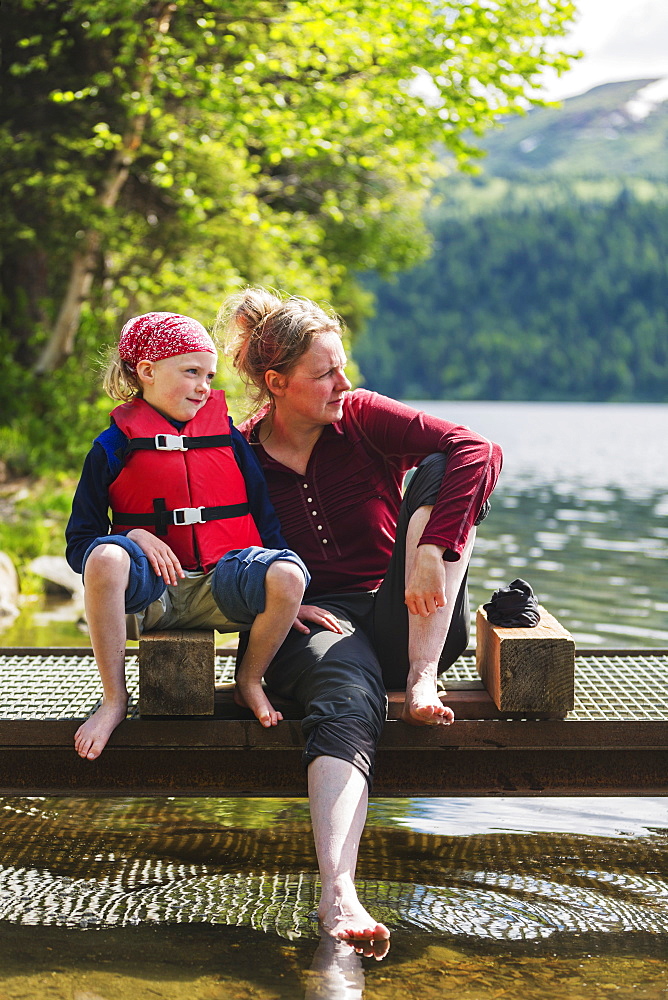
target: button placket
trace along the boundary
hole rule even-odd
[[[304,490],[309,490],[309,484],[305,482],[301,484]],[[318,511],[311,509],[311,513],[313,517],[318,517]],[[329,540],[321,537],[321,542],[323,545],[328,544]],[[323,524],[316,525],[319,532],[323,531]],[[309,504],[313,502],[313,498],[310,496],[305,499]]]

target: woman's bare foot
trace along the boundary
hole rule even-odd
[[[267,698],[260,682],[244,679],[237,674],[234,698],[236,703],[251,710],[264,727],[268,728],[277,724],[283,718],[282,713],[274,708]]]
[[[91,760],[96,759],[101,753],[115,728],[125,719],[127,712],[127,696],[117,701],[104,700],[102,704],[91,717],[82,724],[77,731],[74,738],[75,751],[83,758]]]
[[[406,696],[401,717],[404,721],[414,725],[450,725],[454,720],[454,712],[442,703],[437,691],[436,681],[428,676],[422,676],[412,683],[409,675],[406,691]]]
[[[329,903],[322,900],[317,911],[322,927],[331,937],[348,943],[366,955],[382,958],[389,949],[390,931],[385,925],[374,920],[362,905],[355,894],[349,898],[338,898]]]

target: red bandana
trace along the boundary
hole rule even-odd
[[[156,361],[182,354],[203,351],[218,354],[215,345],[202,324],[187,316],[165,312],[153,312],[130,319],[122,329],[119,345],[119,357],[135,368],[138,362],[142,360]]]

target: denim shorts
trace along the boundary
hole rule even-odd
[[[115,544],[126,550],[130,558],[130,572],[125,603],[126,614],[137,614],[141,631],[159,628],[215,628],[222,632],[247,630],[265,607],[265,576],[270,564],[280,560],[295,563],[303,571],[306,587],[310,581],[310,575],[301,558],[289,549],[270,549],[254,546],[227,552],[210,572],[186,571],[186,577],[175,586],[167,585],[155,572],[141,548],[132,540],[123,535],[111,535],[97,538],[85,553],[83,573],[85,586],[85,563],[91,551],[100,544]]]

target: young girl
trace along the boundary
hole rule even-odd
[[[99,756],[115,727],[126,717],[128,697],[124,665],[126,613],[139,615],[141,630],[214,627],[220,631],[249,631],[248,646],[237,673],[237,702],[250,708],[266,728],[283,718],[265,696],[261,682],[266,668],[292,626],[308,633],[303,621],[315,621],[337,631],[338,625],[330,613],[300,603],[310,576],[302,560],[285,546],[261,471],[251,451],[228,417],[224,393],[210,388],[216,372],[217,350],[202,324],[186,316],[161,312],[134,317],[123,327],[117,353],[106,371],[104,386],[111,398],[124,401],[111,412],[111,425],[95,441],[85,461],[66,532],[68,563],[84,576],[84,598],[90,637],[104,692],[102,704],[74,735],[78,755],[92,760]]]

